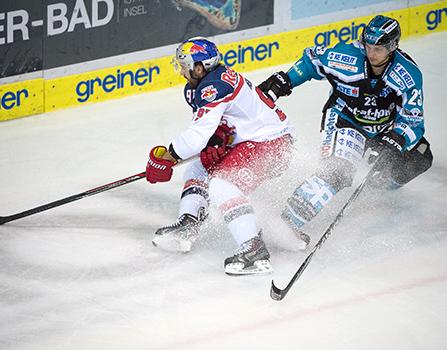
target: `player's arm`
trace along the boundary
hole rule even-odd
[[[422,86],[419,86],[406,90],[403,95],[403,104],[399,111],[394,128],[395,132],[402,136],[405,140],[404,146],[406,149],[410,148],[420,140],[424,134],[425,130],[423,111],[423,93]]]
[[[206,146],[211,137],[212,137],[218,126],[226,107],[224,103],[210,107],[204,106],[199,108],[194,114],[194,119],[190,126],[176,137],[171,144],[170,149],[174,150],[177,157],[182,160],[190,158],[199,154]]]
[[[420,140],[424,134],[425,130],[424,122],[422,78],[422,74],[421,74],[419,70],[413,72],[410,78],[406,76],[409,87],[405,84],[401,84],[400,89],[402,102],[400,106],[397,106],[397,114],[393,129],[381,135],[384,144],[402,152],[408,150]]]
[[[291,94],[293,88],[302,84],[307,81],[314,79],[320,80],[325,78],[324,74],[322,74],[320,68],[322,65],[320,58],[324,54],[326,50],[325,48],[316,46],[314,47],[305,49],[302,57],[296,62],[292,66],[286,73],[282,71],[275,73],[258,86],[262,92],[274,101],[275,101],[282,96],[287,96]]]
[[[172,168],[178,162],[195,156],[201,153],[218,128],[221,118],[226,106],[223,103],[215,105],[199,107],[194,113],[194,117],[191,125],[174,139],[168,147],[162,146],[156,146],[150,152],[149,158],[146,169],[146,179],[151,183],[162,182],[166,182],[171,179],[173,172]]]

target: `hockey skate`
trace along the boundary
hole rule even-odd
[[[273,272],[273,269],[269,260],[270,256],[263,240],[259,235],[243,243],[238,249],[233,257],[226,258],[224,263],[225,269],[225,273],[229,275],[241,275],[264,274]]]
[[[286,207],[281,214],[281,218],[282,220],[298,239],[297,242],[297,249],[301,250],[305,250],[310,243],[310,236],[308,235],[302,230],[294,223],[292,218],[291,215],[293,215]]]
[[[199,230],[206,216],[199,213],[198,218],[190,214],[182,214],[174,224],[160,228],[155,232],[155,236],[152,241],[153,245],[167,251],[187,253],[191,250],[193,244],[199,236]]]

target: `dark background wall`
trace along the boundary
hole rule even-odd
[[[179,0],[0,0],[0,35],[0,78],[38,70],[58,67],[177,43],[192,36],[212,36],[266,25],[273,24],[274,0],[197,0],[193,1]],[[13,41],[10,34],[8,39],[8,33],[13,33]]]

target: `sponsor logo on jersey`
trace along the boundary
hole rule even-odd
[[[359,95],[359,90],[357,87],[353,87],[345,84],[339,83],[338,83],[336,89],[346,95],[352,97],[358,97]]]
[[[216,88],[212,85],[211,85],[204,87],[201,91],[201,99],[203,99],[209,102],[210,102],[216,99],[218,92]]]
[[[328,59],[332,61],[335,61],[352,65],[355,65],[357,61],[357,58],[353,56],[336,52],[335,51],[331,51],[328,55]]]
[[[391,70],[389,74],[392,79],[398,84],[401,89],[405,89],[405,85],[401,78],[393,71],[392,72]]]
[[[358,72],[358,67],[352,66],[344,63],[333,61],[329,61],[328,64],[329,67],[335,68],[347,71],[354,72],[354,73]]]
[[[387,97],[393,90],[388,86],[387,86],[381,90],[379,94],[379,97]]]
[[[324,128],[322,136],[321,153],[322,157],[328,157],[332,154],[335,135],[335,130],[336,132],[335,125],[339,116],[334,112],[328,112],[326,115]]]
[[[388,120],[391,114],[395,107],[393,102],[388,109],[384,109],[370,108],[366,110],[362,110],[356,107],[352,111],[354,115],[356,120],[367,123],[369,122],[382,123]]]
[[[399,63],[398,62],[394,68],[394,71],[402,78],[406,86],[409,88],[413,87],[415,84],[415,83],[409,72]]]
[[[405,120],[410,126],[414,127],[420,124],[423,120],[423,111],[418,108],[414,108],[410,110],[409,110],[405,108],[404,111],[405,116]]]

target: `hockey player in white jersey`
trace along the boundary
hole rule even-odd
[[[294,130],[290,125],[286,116],[280,109],[246,78],[220,63],[220,55],[214,43],[203,38],[193,38],[184,42],[177,48],[174,62],[187,81],[184,91],[184,97],[193,110],[193,117],[190,126],[173,139],[169,147],[157,146],[151,149],[146,172],[147,180],[152,183],[170,181],[173,171],[172,167],[178,162],[200,155],[200,160],[195,160],[188,164],[185,173],[185,183],[181,196],[178,220],[172,225],[160,228],[155,233],[152,244],[166,250],[188,252],[199,233],[200,226],[208,215],[209,202],[219,207],[230,232],[239,246],[234,255],[224,260],[225,272],[230,275],[268,273],[273,270],[269,260],[270,256],[262,238],[262,229],[258,226],[248,195],[263,182],[279,175],[286,170],[290,161]]]
[[[321,126],[321,164],[315,174],[297,187],[289,199],[281,217],[303,238],[302,227],[316,216],[335,194],[344,188],[351,186],[357,166],[364,156],[367,149],[371,148],[377,152],[386,151],[387,157],[381,161],[380,170],[369,183],[369,186],[392,189],[399,188],[430,168],[433,158],[428,141],[423,136],[425,131],[423,109],[422,74],[415,62],[405,53],[398,48],[401,33],[399,23],[394,19],[379,15],[371,20],[364,30],[360,41],[351,44],[339,43],[334,48],[314,47],[306,49],[302,58],[295,63],[287,73],[279,72],[274,74],[258,87],[275,101],[278,97],[291,95],[292,89],[311,79],[327,79],[332,87],[331,95],[323,110],[323,118]]]

